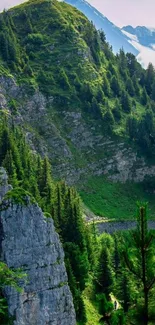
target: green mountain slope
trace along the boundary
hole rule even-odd
[[[82,198],[98,214],[112,216],[114,206],[109,214],[104,208],[105,198],[101,196],[100,208],[98,204],[96,185],[91,181],[93,177],[99,178],[99,184],[105,181],[105,176],[107,182],[145,182],[146,186],[141,187],[140,193],[145,196],[145,189],[150,186],[153,193],[154,187],[150,180],[155,175],[154,156],[155,132],[154,128],[155,94],[155,74],[151,64],[145,72],[132,54],[125,55],[121,49],[119,55],[114,56],[102,32],[98,33],[85,16],[74,8],[62,2],[41,0],[31,0],[0,15],[0,104],[2,109],[9,109],[13,122],[22,125],[28,140],[33,148],[39,151],[42,155],[46,154],[50,157],[53,168],[53,173],[56,178],[65,178],[69,184],[77,184],[84,194]],[[90,181],[94,197],[94,205],[92,205],[92,199],[87,191]],[[125,190],[120,204],[123,204],[126,191]]]

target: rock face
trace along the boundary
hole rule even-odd
[[[12,189],[12,186],[8,184],[8,177],[6,172],[4,168],[2,167],[0,167],[0,202],[1,202],[3,198],[8,191]]]
[[[41,155],[48,155],[51,160],[53,174],[56,178],[63,179],[70,185],[76,184],[82,182],[86,176],[97,176],[106,175],[106,177],[114,182],[120,182],[124,183],[127,181],[138,182],[142,182],[147,178],[155,176],[155,164],[149,165],[143,157],[134,149],[122,141],[124,139],[114,140],[103,135],[102,128],[99,122],[92,121],[87,122],[79,108],[74,109],[67,107],[63,103],[63,109],[59,110],[54,108],[53,97],[47,98],[36,89],[32,94],[28,94],[27,90],[23,86],[19,86],[13,78],[0,76],[0,109],[5,109],[9,108],[9,104],[12,99],[16,102],[17,108],[17,113],[12,116],[16,124],[20,124],[25,130],[27,140],[30,144],[33,150],[39,151]]]
[[[59,237],[55,231],[52,219],[45,218],[40,208],[27,197],[23,199],[23,204],[14,203],[12,199],[4,199],[1,204],[0,227],[0,257],[10,268],[22,268],[27,275],[26,280],[22,280],[21,286],[23,287],[23,292],[20,293],[11,288],[6,288],[6,295],[9,308],[9,313],[15,318],[13,325],[75,325],[76,323],[74,307],[71,293],[67,283],[67,276],[64,261],[64,255],[62,247],[60,243]],[[2,187],[6,189],[6,174],[1,172],[1,179]],[[0,196],[2,191],[0,189]],[[5,194],[5,189],[3,193]]]

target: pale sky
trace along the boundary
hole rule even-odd
[[[116,25],[121,27],[125,25],[129,25],[129,24],[133,26],[142,25],[150,27],[155,27],[155,0],[88,0],[88,2],[98,9],[100,11],[110,20]],[[23,2],[26,0],[0,0],[0,11],[1,11],[5,8],[13,7],[15,5]]]
[[[101,12],[111,21],[115,24],[120,27],[122,27],[126,25],[131,25],[134,27],[138,26],[137,25],[149,27],[155,27],[155,0],[88,0],[89,3],[95,7]]]

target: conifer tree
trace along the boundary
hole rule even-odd
[[[141,97],[141,101],[142,105],[147,105],[148,99],[147,93],[145,87],[144,87],[142,91]]]
[[[9,181],[12,185],[13,187],[17,187],[18,185],[17,175],[15,166],[12,155],[11,150],[7,151],[7,152],[3,161],[3,165],[5,169],[6,168],[7,171],[9,176]]]
[[[110,85],[108,80],[104,74],[103,76],[103,80],[102,87],[104,94],[108,97],[109,97],[111,93],[110,90]]]
[[[113,112],[112,110],[115,121],[119,121],[121,118],[122,108],[120,102],[118,98],[115,99],[114,107]]]
[[[134,87],[134,89],[136,96],[139,96],[140,90],[140,88],[136,75],[133,75],[132,80],[131,78],[132,82],[132,83]]]
[[[123,111],[129,113],[131,112],[131,104],[129,96],[127,92],[123,90],[121,96],[121,103]]]
[[[145,88],[147,92],[148,95],[151,95],[152,90],[152,86],[155,80],[155,71],[152,63],[149,63],[149,64],[146,71],[145,78]]]
[[[102,247],[101,252],[99,258],[99,263],[97,269],[96,288],[97,292],[100,293],[104,293],[107,299],[109,299],[109,294],[111,293],[113,282],[113,277],[111,264],[110,259],[109,251],[107,247]]]
[[[11,140],[9,131],[7,127],[4,127],[2,130],[1,138],[0,149],[0,163],[1,165],[3,161],[7,152],[11,150],[12,145],[11,144]]]
[[[141,314],[141,324],[148,325],[151,318],[149,306],[152,288],[155,286],[155,281],[154,268],[155,266],[153,248],[154,237],[152,232],[148,230],[147,211],[147,205],[142,203],[138,205],[137,224],[137,228],[132,234],[133,247],[130,249],[126,247],[124,251],[124,260],[127,268],[135,278],[136,282],[139,292],[141,298],[140,288],[142,287],[143,304],[143,308]]]
[[[56,227],[58,232],[61,237],[62,241],[63,241],[64,234],[65,228],[64,212],[63,203],[61,189],[61,187],[59,183],[58,183],[55,188],[54,199],[53,205],[54,213],[53,217],[55,224]]]
[[[42,198],[42,205],[43,209],[47,210],[49,213],[50,211],[52,196],[52,184],[51,171],[51,167],[50,165],[47,157],[46,156],[43,160],[40,172],[38,184],[40,195]],[[38,162],[39,164],[39,161]]]
[[[126,89],[129,94],[129,95],[133,97],[135,94],[135,92],[132,80],[131,78],[128,78],[126,82]]]
[[[110,82],[111,88],[112,90],[115,95],[118,96],[120,95],[120,85],[118,79],[118,77],[117,79],[115,75],[114,75],[111,80],[111,84]]]

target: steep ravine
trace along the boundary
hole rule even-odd
[[[7,288],[5,294],[8,302],[9,312],[14,318],[13,325],[76,325],[75,314],[72,297],[67,281],[67,276],[64,261],[64,253],[59,238],[56,232],[51,218],[45,218],[40,208],[27,196],[21,196],[18,200],[13,190],[9,198],[4,195],[11,189],[7,182],[7,175],[2,167],[0,173],[0,199],[5,196],[1,203],[0,226],[0,258],[11,268],[21,268],[27,274],[27,278],[22,285],[23,291],[20,293],[11,288]]]

